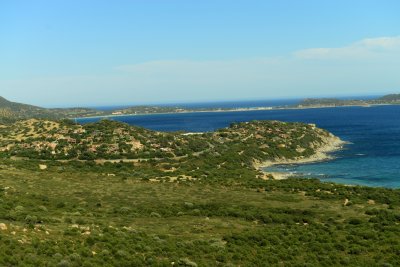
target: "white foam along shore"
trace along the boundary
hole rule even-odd
[[[280,180],[289,178],[294,175],[292,173],[284,172],[269,172],[264,169],[276,165],[282,165],[303,164],[312,163],[330,160],[334,158],[331,154],[336,151],[343,149],[344,145],[348,144],[348,142],[343,141],[339,138],[333,135],[329,135],[329,136],[323,139],[323,144],[315,149],[315,153],[309,157],[301,157],[293,159],[279,158],[272,160],[265,161],[261,162],[257,162],[253,165],[264,173],[264,179],[268,179],[270,175],[276,180]]]

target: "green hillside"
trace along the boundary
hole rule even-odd
[[[297,179],[277,180],[256,168],[258,162],[280,159],[304,159],[341,140],[328,132],[311,124],[273,121],[257,121],[233,124],[226,128],[207,133],[159,132],[108,120],[82,125],[66,120],[30,119],[0,125],[0,266],[291,266],[400,266],[400,190],[339,185],[312,179]]]
[[[55,119],[70,118],[82,116],[87,116],[102,115],[103,113],[99,111],[93,109],[83,108],[57,108],[49,109],[20,103],[12,102],[0,96],[0,123],[12,122],[17,120],[34,118],[38,119],[42,118],[51,119]]]
[[[255,162],[261,162],[266,160],[304,158],[314,154],[318,148],[338,139],[329,133],[310,124],[298,123],[287,123],[275,121],[256,121],[248,123],[233,124],[229,127],[214,132],[195,134],[156,132],[118,122],[106,120],[91,124],[81,125],[72,123],[68,121],[55,121],[31,119],[0,127],[0,155],[8,158],[45,160],[50,161],[57,160],[70,162],[75,161],[81,162],[94,161],[99,163],[124,161],[143,165],[144,161],[153,163],[152,174],[157,173],[160,179],[173,179],[182,176],[198,179],[204,177],[208,179],[223,179],[233,173],[242,173],[246,177],[253,177],[257,172],[253,166]]]
[[[46,109],[30,105],[17,103],[9,101],[4,98],[0,96],[0,118],[7,119],[13,119],[24,118],[40,116],[50,116],[51,114],[46,111]]]
[[[231,179],[237,182],[228,185],[224,182],[212,183],[182,179],[168,182],[143,178],[147,175],[155,177],[157,173],[151,174],[151,162],[143,165],[114,163],[96,167],[88,164],[76,163],[47,162],[47,169],[40,170],[38,161],[15,161],[2,159],[0,163],[0,265],[5,266],[341,266],[399,266],[400,198],[399,190],[345,186],[305,179],[293,179],[278,181],[243,177],[243,172],[232,173]],[[219,170],[210,168],[210,172]]]

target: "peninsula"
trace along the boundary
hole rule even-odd
[[[210,169],[224,169],[229,170],[246,169],[256,172],[253,166],[259,166],[271,161],[280,162],[287,160],[302,161],[311,159],[320,160],[325,158],[325,152],[335,149],[343,143],[340,139],[312,124],[296,123],[289,123],[274,121],[257,121],[233,124],[229,127],[212,132],[199,134],[173,133],[152,131],[118,122],[105,120],[85,125],[75,124],[67,120],[57,121],[32,119],[20,121],[9,125],[0,126],[0,154],[3,158],[24,159],[32,159],[48,161],[88,161],[93,160],[99,162],[135,162],[152,161],[163,166],[159,169],[168,169],[167,175],[163,171],[159,173],[160,177],[177,177],[190,174],[197,179],[210,179],[221,178],[221,174],[208,173]],[[191,165],[197,161],[197,169],[191,170]]]

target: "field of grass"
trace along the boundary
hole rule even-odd
[[[394,190],[343,186],[306,179],[275,181],[254,180],[227,185],[197,181],[155,182],[129,176],[116,170],[112,176],[89,169],[76,169],[67,165],[53,166],[41,171],[35,162],[12,161],[2,160],[0,166],[0,266],[332,266],[336,265],[357,266],[400,266],[400,207],[400,190]]]

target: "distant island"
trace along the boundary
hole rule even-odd
[[[10,122],[21,119],[33,118],[42,119],[54,119],[96,117],[107,117],[131,115],[174,113],[205,112],[234,111],[248,111],[261,110],[284,109],[324,108],[325,107],[361,106],[366,107],[376,105],[396,105],[400,104],[400,94],[389,94],[375,99],[365,100],[346,100],[335,98],[309,98],[305,99],[298,104],[281,106],[266,106],[242,108],[191,108],[180,106],[146,106],[144,105],[112,110],[100,110],[92,108],[76,107],[78,108],[45,108],[24,104],[17,103],[9,101],[0,96],[0,122]]]

